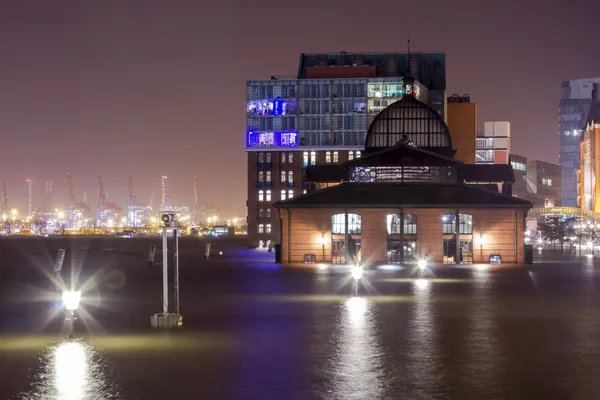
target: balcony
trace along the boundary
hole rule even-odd
[[[270,162],[257,162],[257,164],[256,164],[258,169],[268,169],[272,168],[272,163]]]
[[[286,184],[288,188],[292,188],[294,187],[294,183],[292,182],[287,182]]]
[[[273,187],[272,186],[272,182],[257,182],[257,183],[256,187],[260,189],[269,188]]]

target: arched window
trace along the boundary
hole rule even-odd
[[[264,173],[263,171],[259,171],[258,174],[258,181],[260,182],[264,182]]]
[[[341,213],[339,214],[334,214],[332,217],[332,234],[346,234],[345,219],[345,214]],[[361,216],[358,214],[347,214],[348,218],[348,233],[352,235],[357,235],[361,234]]]
[[[407,235],[412,235],[416,234],[417,228],[417,218],[416,214],[405,213],[403,216],[404,220],[404,228],[402,231],[400,226],[401,220],[401,214],[387,214],[386,219],[387,233],[390,235],[398,235],[402,233],[402,232]]]
[[[459,234],[473,234],[473,216],[468,214],[459,214]],[[442,214],[443,234],[456,234],[456,214]]]

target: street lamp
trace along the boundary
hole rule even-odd
[[[362,266],[356,265],[352,267],[351,272],[352,278],[357,282],[362,278],[363,270]]]
[[[75,318],[75,311],[78,309],[81,297],[81,292],[75,291],[66,291],[62,293],[63,297],[63,304],[67,312],[66,321],[68,322],[69,334],[69,339],[73,339],[73,325]]]
[[[480,254],[481,262],[483,263],[484,258],[483,257],[483,245],[486,244],[487,244],[487,238],[482,234],[480,234],[479,243],[480,241]]]
[[[427,261],[424,259],[420,259],[418,262],[418,268],[421,270],[425,270],[427,266]]]
[[[325,262],[325,249],[326,239],[324,235],[323,235],[319,238],[319,242],[322,246],[322,261]]]

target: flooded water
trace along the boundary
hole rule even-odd
[[[525,268],[473,266],[462,268],[446,267],[421,271],[391,267],[365,272],[357,291],[348,268],[285,269],[266,262],[266,255],[233,250],[210,262],[183,260],[190,265],[182,266],[181,300],[184,328],[177,332],[155,332],[148,327],[149,316],[161,308],[160,269],[129,261],[127,266],[120,266],[117,258],[101,268],[112,270],[120,284],[98,285],[84,298],[75,340],[67,341],[57,305],[33,294],[43,286],[39,274],[12,273],[2,284],[3,337],[0,341],[0,398],[28,399],[358,399],[600,399],[600,283],[600,261],[550,258],[546,263]],[[82,282],[95,272],[81,273]]]

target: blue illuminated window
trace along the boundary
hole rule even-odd
[[[247,134],[247,147],[295,147],[298,145],[297,138],[298,135],[296,131],[282,131],[270,132],[248,131]]]

